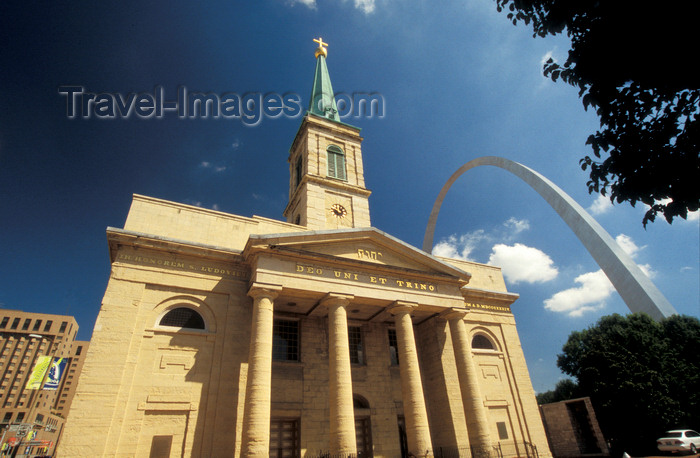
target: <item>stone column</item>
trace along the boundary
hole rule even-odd
[[[404,415],[405,416],[408,453],[417,456],[425,456],[426,452],[432,453],[432,447],[420,372],[411,316],[411,311],[418,305],[397,301],[388,310],[395,318],[401,380]]]
[[[247,457],[260,456],[266,458],[269,454],[270,412],[271,408],[271,377],[273,330],[273,301],[281,288],[277,286],[254,284],[250,289],[248,295],[253,298],[253,309],[244,412],[241,455]]]
[[[350,303],[352,296],[329,294],[322,300],[321,304],[328,307],[329,333],[329,396],[330,418],[330,456],[348,456],[357,454],[353,398],[350,357],[346,306]]]
[[[448,320],[459,380],[463,405],[471,447],[477,456],[481,453],[486,453],[492,450],[490,435],[486,410],[484,406],[475,365],[473,359],[470,339],[463,319],[467,315],[467,310],[452,309],[441,315]]]

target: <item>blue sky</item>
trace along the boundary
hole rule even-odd
[[[79,338],[89,339],[109,275],[106,226],[123,227],[133,192],[247,216],[256,215],[280,219],[287,200],[288,173],[287,154],[301,117],[262,118],[255,127],[238,118],[180,118],[173,112],[156,117],[66,117],[67,100],[58,87],[77,86],[96,94],[152,93],[161,86],[166,100],[174,100],[179,87],[218,94],[298,94],[306,107],[314,71],[313,38],[320,36],[329,44],[328,65],[335,92],[381,94],[385,102],[384,117],[345,118],[345,122],[362,127],[364,164],[374,226],[420,248],[430,209],[442,185],[458,167],[476,157],[493,154],[517,161],[545,175],[595,215],[604,228],[629,251],[679,312],[700,317],[698,220],[652,223],[645,231],[641,224],[644,208],[605,205],[587,193],[586,176],[577,161],[590,152],[584,141],[599,126],[594,113],[584,111],[575,88],[543,78],[542,64],[550,55],[563,62],[569,45],[565,37],[534,39],[528,27],[514,27],[490,0],[400,2],[384,0],[261,0],[254,2],[119,2],[30,4],[11,0],[0,5],[0,304],[6,308],[75,315],[80,325]],[[571,331],[588,327],[604,314],[629,312],[575,236],[535,191],[501,169],[482,167],[469,171],[453,186],[442,207],[435,238],[440,253],[503,266],[509,290],[521,294],[513,308],[535,391],[550,390],[561,376],[555,358]]]

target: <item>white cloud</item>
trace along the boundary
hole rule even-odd
[[[605,302],[615,289],[602,270],[585,273],[575,278],[575,282],[581,285],[558,292],[548,299],[543,302],[546,309],[554,312],[565,313],[569,316],[574,317],[579,317],[585,313],[599,310],[605,307]]]
[[[695,211],[693,212],[689,212],[687,215],[687,221],[700,221],[700,211]]]
[[[434,246],[432,254],[438,256],[471,261],[476,261],[472,255],[473,251],[480,246],[487,246],[499,241],[503,242],[510,241],[520,233],[530,228],[529,221],[511,217],[489,234],[483,229],[460,235],[454,234],[441,241]]]
[[[312,9],[316,9],[316,1],[314,0],[290,0],[289,2],[292,6],[296,4],[296,3],[300,3]]]
[[[359,9],[365,13],[365,14],[369,14],[375,11],[375,0],[354,0],[354,4],[355,8]]]
[[[514,236],[530,228],[529,221],[527,220],[519,220],[514,217],[509,218],[504,224],[504,226],[512,231]]]
[[[473,232],[458,236],[452,235],[436,244],[432,250],[432,254],[438,256],[469,261],[474,261],[470,256],[471,252],[475,249],[478,244],[488,238],[484,230],[478,230]]]
[[[512,246],[501,244],[497,244],[492,248],[492,252],[489,258],[488,264],[500,266],[506,279],[514,284],[521,282],[530,283],[540,283],[549,281],[555,278],[558,274],[558,270],[549,256],[540,250],[517,243]]]
[[[353,0],[353,4],[355,8],[361,11],[366,14],[374,13],[376,6],[376,0]],[[293,5],[300,3],[312,9],[316,9],[317,5],[316,0],[289,0],[288,4]]]
[[[609,198],[609,197],[598,194],[595,200],[588,209],[589,212],[594,215],[600,215],[609,212],[613,207],[613,205]]]
[[[620,233],[615,239],[618,244],[633,260],[640,251],[646,248],[646,245],[641,247],[637,246],[630,236]],[[654,278],[655,272],[649,264],[638,264],[638,266],[642,271],[646,275],[650,278]]]
[[[567,289],[556,293],[551,297],[543,302],[547,310],[564,313],[572,317],[577,317],[589,312],[599,310],[605,307],[605,302],[615,289],[603,271],[599,270],[580,275],[573,280],[581,285]],[[620,233],[615,239],[618,244],[633,260],[645,246],[640,247],[628,236]],[[652,279],[655,273],[649,264],[637,264],[643,273]]]
[[[543,67],[547,61],[551,58],[552,59],[554,59],[554,50],[551,50],[544,54],[540,60],[540,67]]]
[[[621,233],[615,239],[618,244],[622,249],[626,253],[632,258],[635,258],[639,251],[646,247],[638,247],[634,242],[631,237]]]
[[[201,168],[210,169],[214,170],[217,174],[226,170],[226,166],[217,166],[207,161],[202,161],[199,165]]]

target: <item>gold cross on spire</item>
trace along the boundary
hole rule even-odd
[[[319,46],[316,50],[315,52],[315,56],[317,59],[319,55],[324,55],[322,56],[327,57],[327,50],[324,46],[328,46],[328,43],[324,43],[321,37],[317,38],[319,39],[313,39],[313,41],[319,44]]]

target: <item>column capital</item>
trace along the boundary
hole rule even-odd
[[[254,299],[260,297],[267,297],[271,300],[274,300],[279,294],[282,289],[282,285],[276,285],[261,283],[256,282],[251,285],[247,294]]]
[[[327,293],[320,301],[320,306],[331,306],[336,305],[347,306],[354,299],[354,295],[350,295],[337,293]]]
[[[399,315],[397,314],[407,313],[409,314],[418,307],[417,303],[402,301],[394,301],[388,308],[387,306],[387,311],[393,315]]]
[[[456,320],[463,320],[470,310],[466,309],[456,308],[449,308],[439,314],[439,317],[449,321]]]

